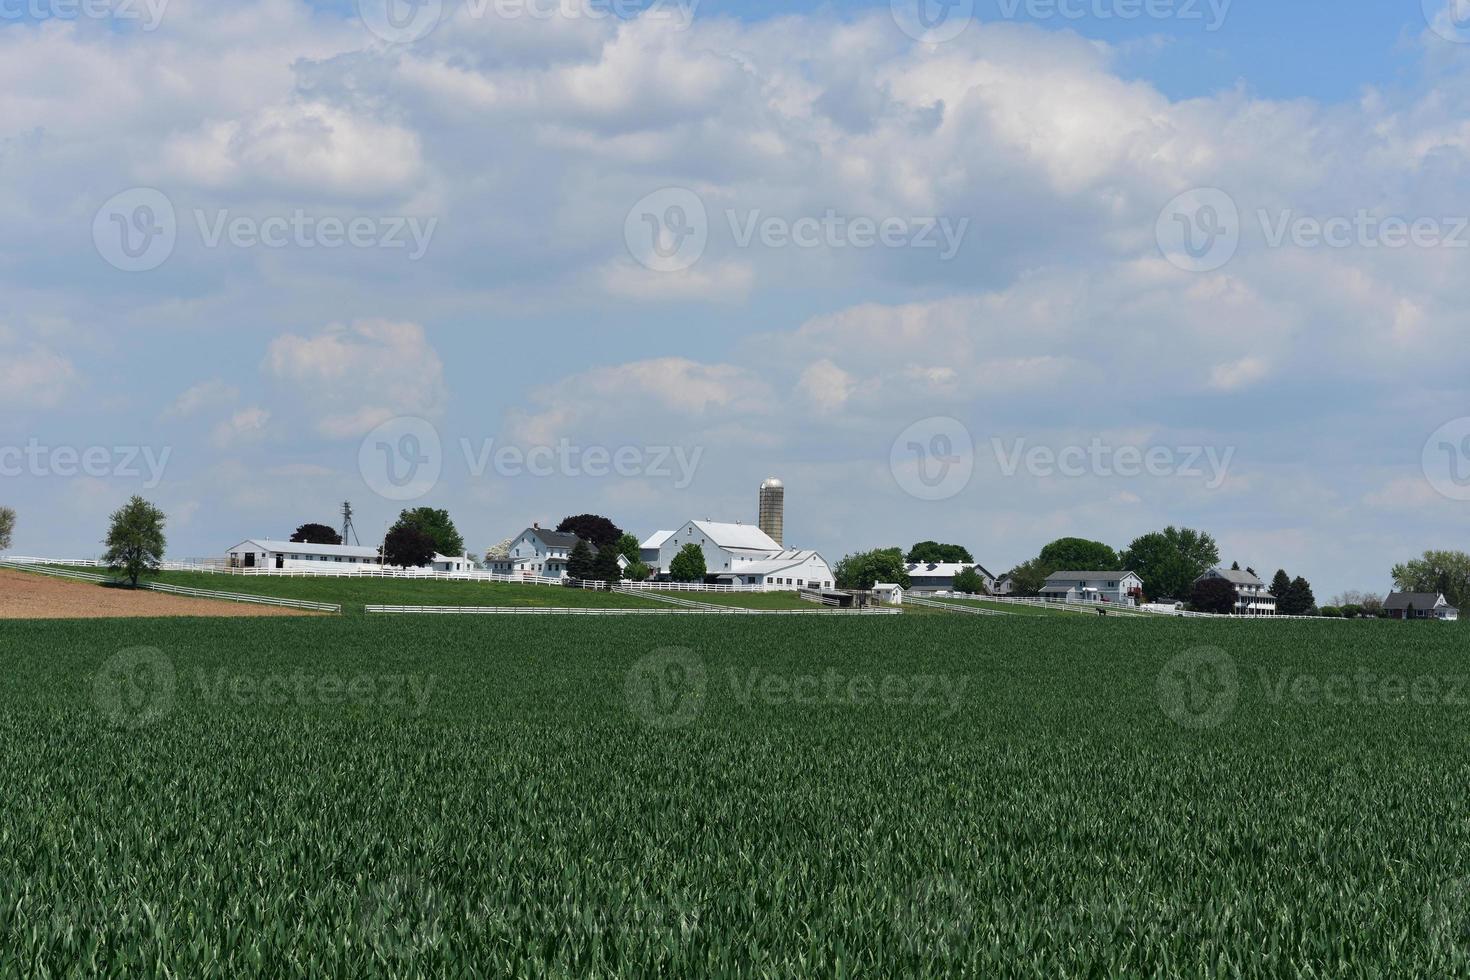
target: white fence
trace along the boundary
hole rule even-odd
[[[433,606],[405,606],[367,605],[364,610],[370,614],[428,614],[443,615],[592,616],[808,616],[823,617],[901,615],[902,611],[898,609],[827,610],[823,609],[770,610],[729,607],[648,609],[596,608]]]
[[[956,603],[950,603],[909,595],[904,598],[904,603],[930,608],[937,608],[958,613],[988,616],[1006,616],[1011,614],[996,610],[989,610],[971,605],[963,605]]]
[[[331,613],[341,613],[342,607],[338,604],[215,591],[176,586],[162,583],[140,582],[140,588],[162,593],[199,598],[205,598],[270,606]],[[14,559],[0,559],[0,567],[23,569],[50,576],[100,584],[114,580],[104,575],[51,567],[50,563],[32,562]],[[92,565],[86,567],[106,567],[102,565]]]

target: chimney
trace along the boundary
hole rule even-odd
[[[533,522],[533,530],[539,530],[539,522]]]

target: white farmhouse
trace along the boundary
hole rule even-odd
[[[489,560],[488,565],[490,571],[502,574],[513,574],[527,577],[564,578],[567,573],[567,565],[571,552],[580,540],[574,533],[550,531],[535,524],[525,530],[511,542],[506,558]]]
[[[759,586],[768,590],[795,590],[801,588],[832,588],[835,577],[825,559],[815,551],[784,548],[757,526],[706,521],[690,521],[657,542],[657,567],[663,573],[670,567],[674,558],[686,545],[693,544],[703,552],[707,574],[720,583]],[[660,539],[664,532],[659,532],[649,542]]]
[[[1196,583],[1211,579],[1221,579],[1230,583],[1236,591],[1235,615],[1246,616],[1272,616],[1277,614],[1277,597],[1270,593],[1267,585],[1254,573],[1237,569],[1222,569],[1216,568],[1208,571],[1197,579]]]
[[[1058,571],[1048,577],[1041,591],[1042,597],[1074,602],[1109,602],[1132,605],[1141,599],[1143,587],[1142,579],[1134,572],[1104,571]]]

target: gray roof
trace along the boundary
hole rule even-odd
[[[1066,580],[1077,579],[1081,580],[1094,579],[1104,579],[1117,580],[1134,573],[1129,571],[1115,571],[1057,571],[1048,576],[1046,580],[1049,584],[1053,579]]]
[[[1264,586],[1265,584],[1258,576],[1246,570],[1228,569],[1217,569],[1213,570],[1217,575],[1236,585],[1245,585]]]
[[[552,531],[545,529],[529,528],[522,534],[529,533],[535,535],[547,546],[573,548],[580,539],[573,533]]]
[[[1390,594],[1384,603],[1384,608],[1391,609],[1406,609],[1411,606],[1417,609],[1432,609],[1442,600],[1442,595],[1438,593],[1409,593],[1395,592]]]

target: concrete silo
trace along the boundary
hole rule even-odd
[[[762,482],[760,490],[758,527],[778,544],[784,545],[784,485],[780,479],[772,477]]]

